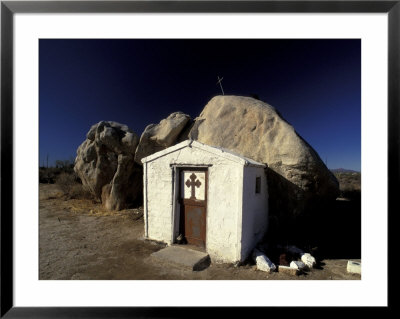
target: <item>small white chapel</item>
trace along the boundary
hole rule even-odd
[[[178,238],[183,238],[188,247],[193,246],[208,253],[212,261],[223,262],[236,262],[245,260],[258,242],[262,239],[267,229],[268,213],[268,191],[265,171],[266,165],[218,147],[209,146],[193,140],[188,140],[153,154],[142,159],[144,171],[144,206],[145,238],[165,242],[170,245],[176,244]]]

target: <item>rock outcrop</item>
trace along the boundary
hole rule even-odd
[[[102,121],[92,126],[87,134],[87,139],[78,147],[74,170],[82,181],[84,187],[88,189],[95,197],[102,200],[103,205],[110,210],[119,210],[125,208],[130,204],[142,198],[142,168],[134,163],[134,158],[135,152],[139,139],[137,135],[125,125],[114,122]]]
[[[142,200],[142,169],[140,159],[171,146],[187,138],[193,139],[209,145],[224,148],[268,165],[266,171],[269,191],[270,221],[268,233],[272,236],[289,224],[281,222],[291,220],[294,225],[299,228],[295,219],[307,211],[317,203],[337,198],[339,192],[338,183],[335,177],[327,168],[315,151],[272,106],[254,98],[235,96],[217,96],[210,100],[194,123],[189,116],[181,112],[172,113],[158,124],[151,124],[147,126],[140,138],[125,125],[112,122],[100,122],[92,126],[87,135],[87,139],[78,147],[75,165],[75,170],[81,179],[84,186],[103,202],[104,206],[109,209],[121,209],[137,200]]]
[[[325,165],[316,152],[304,139],[299,136],[291,125],[283,119],[281,115],[271,106],[261,101],[250,97],[230,96],[216,96],[205,106],[199,117],[195,119],[194,125],[189,133],[190,138],[209,145],[225,148],[268,165],[267,173],[269,193],[270,213],[276,216],[278,221],[287,220],[300,215],[309,208],[311,204],[321,199],[325,200],[334,199],[339,195],[338,181]]]
[[[190,116],[185,114],[181,112],[174,112],[165,119],[161,120],[159,124],[151,124],[147,126],[141,136],[135,155],[135,159],[136,163],[141,164],[141,159],[156,152],[160,151],[166,148],[176,144],[179,136],[191,120]]]

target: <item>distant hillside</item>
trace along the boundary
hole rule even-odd
[[[330,169],[331,172],[336,173],[359,173],[361,172],[353,170],[341,168],[336,168],[338,169]]]
[[[336,177],[339,182],[339,186],[341,194],[341,197],[350,198],[360,198],[361,192],[361,173],[356,171],[347,169],[340,168],[338,169],[331,169],[331,171]]]

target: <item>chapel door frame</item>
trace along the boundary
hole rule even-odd
[[[176,238],[179,234],[180,228],[181,212],[181,208],[180,199],[181,195],[180,180],[181,172],[185,170],[198,171],[206,172],[205,173],[205,215],[206,213],[205,220],[206,223],[205,228],[205,246],[204,248],[206,251],[207,247],[208,213],[208,168],[213,165],[197,165],[184,164],[180,165],[171,165],[173,172],[173,194],[172,217],[172,232],[171,243],[174,244],[176,243]]]

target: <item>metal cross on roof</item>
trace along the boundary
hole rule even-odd
[[[219,84],[221,88],[222,93],[224,96],[224,93],[223,88],[221,83],[223,79],[223,77],[221,78],[220,79],[218,75],[217,78],[218,80],[216,84]]]

